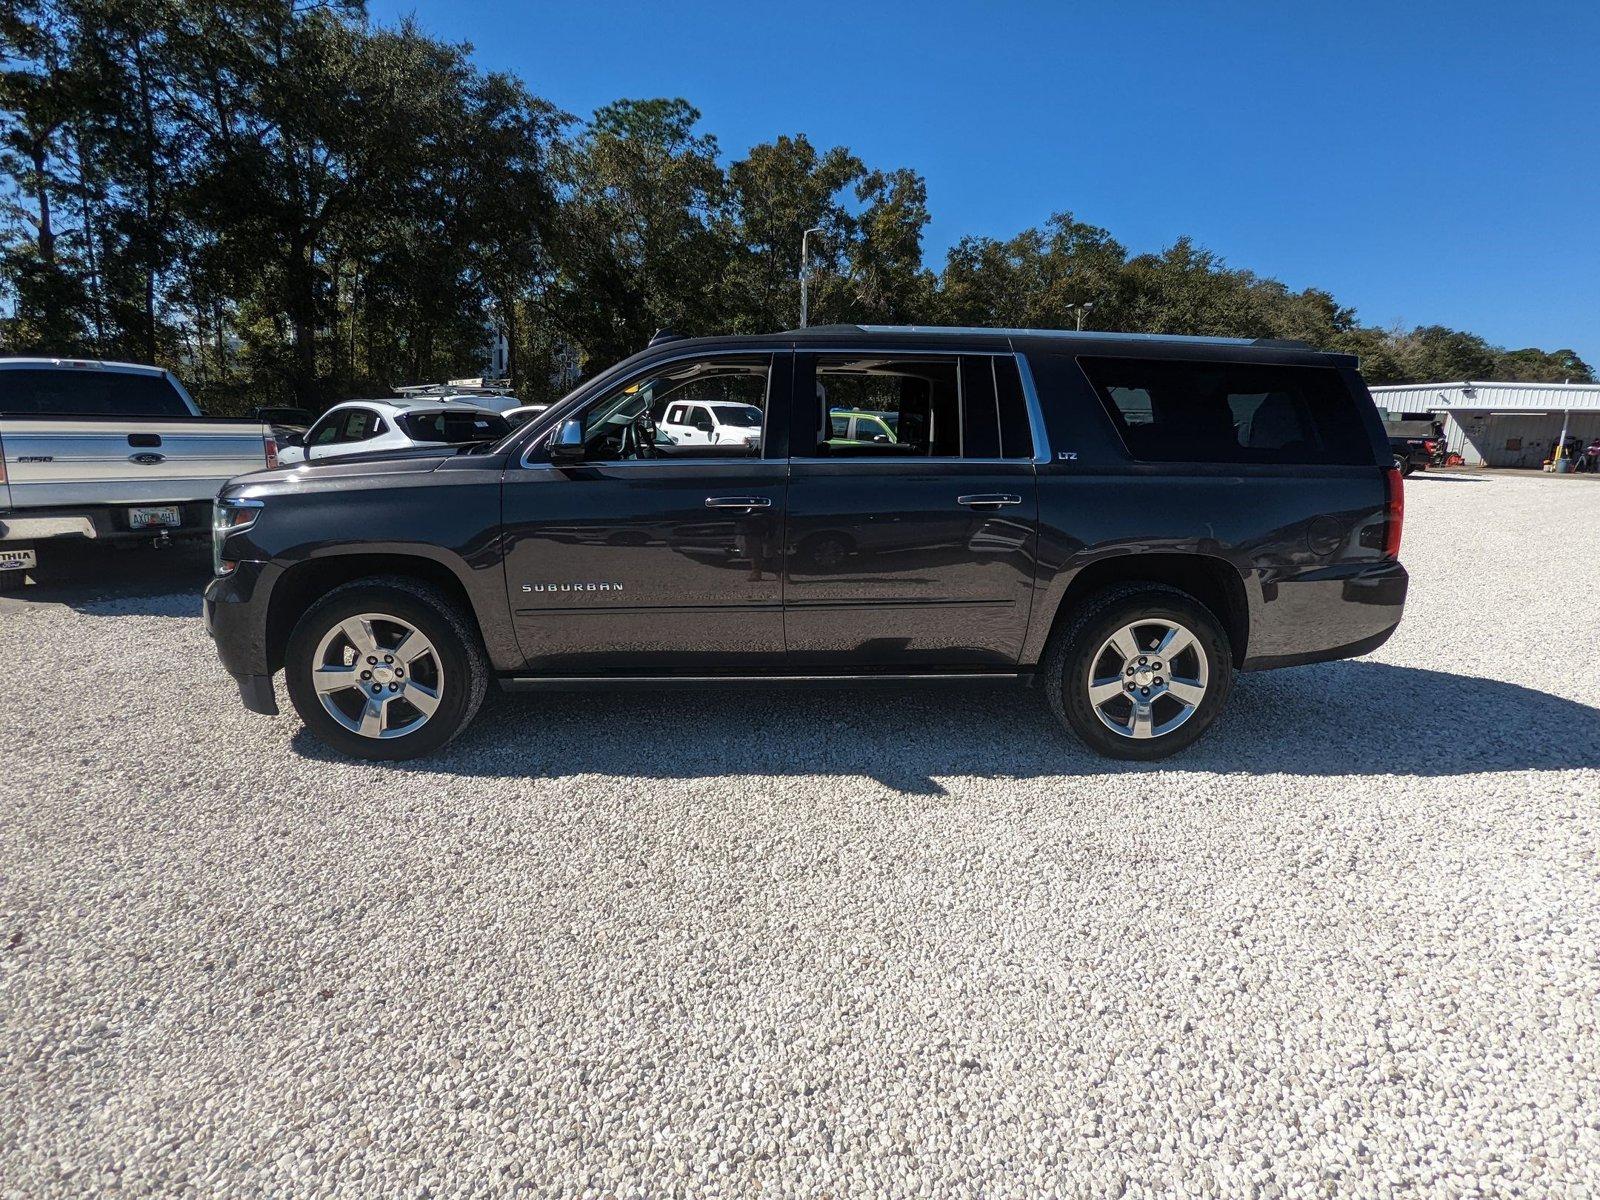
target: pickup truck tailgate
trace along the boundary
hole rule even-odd
[[[129,422],[108,418],[0,417],[0,433],[11,509],[92,504],[189,501],[209,498],[231,477],[267,467],[264,442],[268,428],[258,421],[198,418],[140,419],[130,433]]]

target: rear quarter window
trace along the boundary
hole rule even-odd
[[[188,418],[193,415],[178,392],[164,376],[89,369],[18,368],[0,371],[0,412],[25,416],[107,416]]]
[[[1374,456],[1357,404],[1336,369],[1313,367],[1084,357],[1078,360],[1130,455],[1138,461],[1282,465],[1372,465]]]

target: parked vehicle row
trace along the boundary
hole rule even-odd
[[[213,497],[228,478],[259,469],[333,455],[497,440],[548,405],[523,406],[503,389],[471,384],[409,387],[398,397],[338,404],[316,419],[302,407],[260,406],[242,421],[206,417],[171,372],[139,364],[68,359],[0,358],[0,589],[15,588],[38,569],[39,548],[69,542],[98,544],[208,537]]]
[[[272,677],[282,669],[294,708],[314,735],[349,755],[408,758],[440,748],[468,725],[490,683],[512,689],[711,679],[1024,680],[1044,692],[1061,723],[1099,752],[1137,760],[1164,757],[1199,738],[1225,702],[1235,673],[1359,655],[1380,646],[1400,621],[1408,580],[1398,557],[1403,508],[1400,474],[1354,359],[1291,343],[1046,332],[831,326],[765,336],[658,340],[494,442],[339,455],[235,479],[217,498],[214,539],[217,574],[205,593],[205,622],[249,709],[276,714]]]

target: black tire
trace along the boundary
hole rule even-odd
[[[1041,682],[1057,720],[1087,746],[1101,755],[1125,760],[1150,761],[1165,758],[1189,746],[1206,731],[1228,698],[1234,679],[1232,651],[1227,632],[1215,614],[1189,594],[1171,586],[1141,583],[1114,586],[1087,598],[1053,636],[1041,666]],[[1102,721],[1088,695],[1088,685],[1102,649],[1116,631],[1143,621],[1176,621],[1193,634],[1195,648],[1206,656],[1207,679],[1203,696],[1187,718],[1166,734],[1137,739],[1113,731]]]
[[[391,761],[415,758],[441,749],[468,726],[484,699],[490,672],[487,657],[470,615],[438,589],[422,581],[394,576],[357,580],[334,589],[307,610],[295,626],[287,646],[285,673],[289,697],[308,730],[319,740],[341,754],[365,760]],[[431,642],[436,660],[418,669],[439,671],[433,678],[442,679],[436,708],[414,731],[380,739],[347,729],[325,710],[312,679],[318,647],[326,635],[346,619],[364,614],[384,614],[411,625]],[[378,633],[393,638],[393,628],[385,626]]]
[[[1402,476],[1409,477],[1417,468],[1416,464],[1410,460],[1406,460],[1401,464]]]

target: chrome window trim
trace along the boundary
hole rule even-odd
[[[910,459],[892,456],[855,456],[835,458],[790,455],[787,459],[767,458],[763,454],[753,458],[708,458],[672,461],[646,460],[565,464],[561,467],[673,466],[696,467],[719,463],[738,464],[794,462],[930,463],[1045,464],[1052,460],[1042,410],[1026,355],[1016,350],[827,346],[793,345],[787,348],[706,350],[687,352],[655,360],[635,374],[619,379],[601,395],[678,361],[715,358],[815,354],[921,356],[1011,357],[1017,365],[1034,447],[1032,458],[975,459],[943,457]],[[533,450],[544,445],[567,417],[564,413],[549,428],[530,441],[517,461],[522,469],[557,469],[553,463],[528,461]],[[767,402],[763,420],[770,414],[771,373],[769,366]],[[539,416],[547,418],[554,410],[554,406]],[[764,428],[762,446],[764,453],[766,438]]]
[[[1031,461],[1038,466],[1052,462],[1052,453],[1047,434],[1041,403],[1026,355],[1015,351],[1013,355],[1017,365],[1034,443],[1034,453]]]

